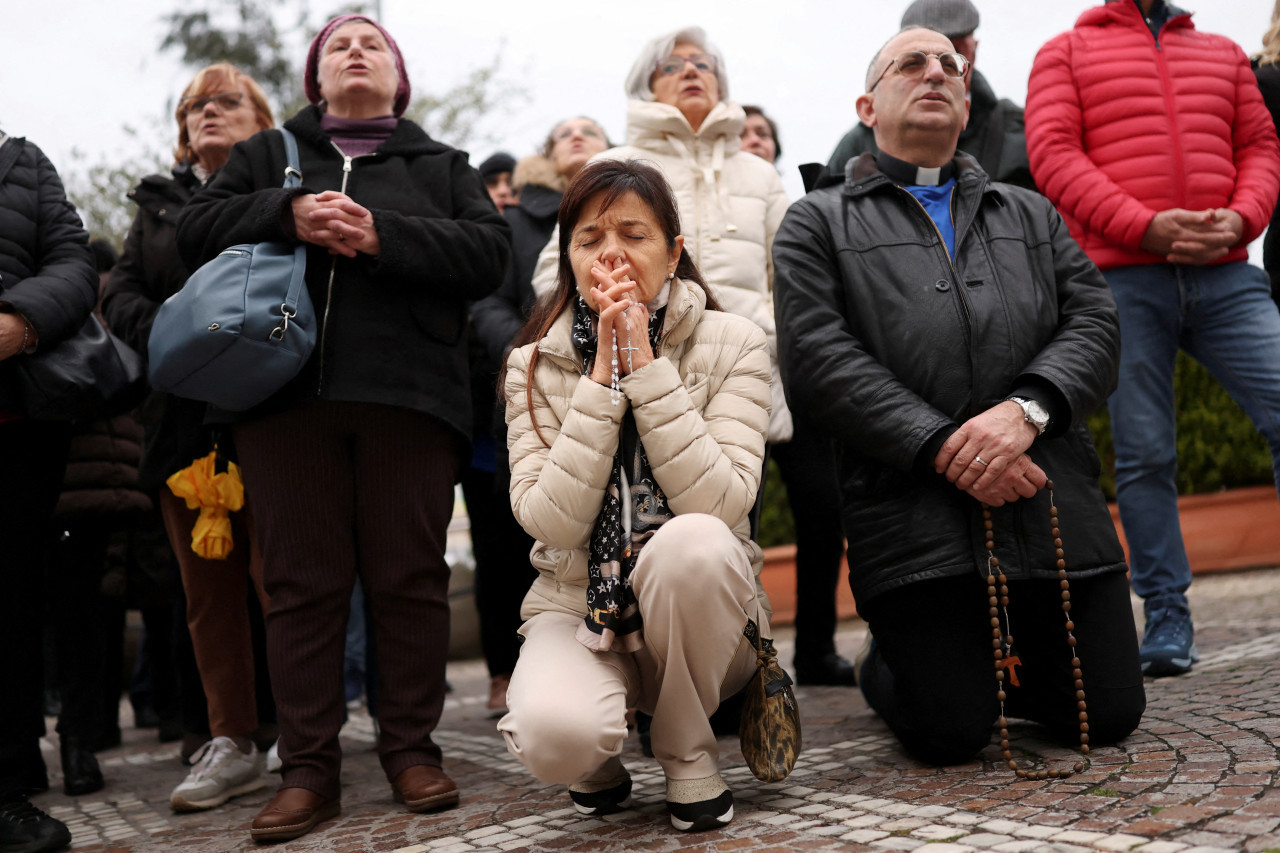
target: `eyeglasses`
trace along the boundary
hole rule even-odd
[[[562,129],[553,135],[553,142],[565,141],[571,138],[576,132],[587,138],[601,139],[602,135],[599,131],[591,127],[575,128],[566,128]]]
[[[896,66],[899,73],[906,78],[921,77],[925,72],[931,58],[937,57],[945,75],[954,78],[962,77],[966,72],[970,62],[960,53],[926,53],[918,51],[911,51],[902,54],[890,62],[880,76],[867,91],[871,93],[882,80],[890,69]]]
[[[184,116],[196,112],[202,112],[211,102],[215,103],[221,111],[226,112],[237,109],[243,101],[243,94],[236,92],[229,92],[210,96],[193,96],[183,99],[180,103]]]
[[[671,75],[683,72],[686,63],[693,64],[696,70],[703,72],[715,73],[717,65],[715,58],[709,55],[699,53],[686,57],[671,55],[661,60],[656,63],[656,68],[662,75]]]

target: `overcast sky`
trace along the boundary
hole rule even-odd
[[[732,100],[762,105],[778,122],[785,152],[778,167],[793,198],[802,192],[795,166],[806,161],[826,161],[839,138],[855,121],[853,102],[871,54],[895,31],[907,0],[738,0],[640,0],[636,2],[567,3],[490,0],[475,3],[382,0],[382,20],[402,47],[415,91],[442,91],[463,81],[470,69],[486,64],[501,50],[505,75],[528,89],[531,98],[488,122],[504,148],[519,157],[533,152],[551,126],[564,117],[585,113],[599,119],[615,142],[625,137],[624,77],[642,46],[652,36],[689,24],[702,25],[725,54]],[[38,143],[62,170],[74,169],[73,146],[92,159],[117,155],[135,144],[121,129],[127,124],[141,131],[149,148],[167,152],[176,137],[176,127],[163,111],[192,75],[169,54],[159,54],[160,16],[179,5],[163,0],[4,0],[4,43],[0,51],[0,128]],[[1082,10],[1096,4],[1082,0],[974,0],[982,15],[977,64],[999,95],[1024,102],[1027,76],[1036,51],[1047,39],[1071,26]],[[1253,54],[1269,21],[1274,0],[1196,0],[1188,3],[1199,29],[1225,34]],[[475,164],[493,151],[488,144],[471,152]],[[315,11],[339,4],[310,0]],[[201,0],[189,0],[186,9],[201,8]]]

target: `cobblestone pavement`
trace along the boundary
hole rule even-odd
[[[282,851],[395,851],[399,853],[479,853],[483,851],[701,850],[706,851],[823,850],[879,851],[924,848],[929,853],[988,850],[1022,853],[1135,850],[1144,853],[1280,852],[1277,738],[1280,734],[1280,569],[1198,578],[1191,591],[1202,660],[1190,676],[1148,682],[1148,708],[1142,727],[1121,746],[1094,749],[1090,768],[1066,781],[1019,781],[1003,766],[995,739],[977,761],[941,770],[908,759],[856,689],[800,688],[805,748],[793,775],[782,784],[758,784],[742,765],[735,738],[721,739],[723,774],[734,790],[738,808],[732,824],[720,831],[685,836],[671,829],[663,805],[663,776],[655,763],[643,757],[633,736],[623,757],[636,783],[636,809],[604,819],[582,819],[573,811],[562,787],[540,785],[509,756],[483,708],[488,679],[476,660],[449,664],[452,692],[437,737],[463,794],[460,808],[434,815],[411,815],[395,804],[377,763],[369,718],[357,713],[342,733],[346,758],[342,814],[305,838],[275,847]],[[53,734],[44,745],[54,789],[34,801],[72,827],[75,850],[148,853],[178,849],[199,852],[260,849],[248,839],[247,824],[269,798],[274,785],[205,814],[174,815],[167,796],[183,775],[175,746],[156,745],[153,732],[128,731],[125,746],[100,755],[109,786],[97,794],[76,799],[61,796]],[[1036,727],[1013,725],[1015,748],[1068,764],[1077,754],[1037,739]],[[865,634],[862,622],[841,624],[839,649],[851,656]],[[789,634],[779,631],[784,664],[790,661]]]

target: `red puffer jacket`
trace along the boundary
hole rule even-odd
[[[1245,236],[1219,263],[1246,260],[1246,245],[1266,228],[1280,187],[1280,149],[1275,131],[1243,51],[1227,38],[1196,31],[1187,12],[1173,8],[1156,41],[1133,0],[1120,0],[1084,11],[1073,29],[1052,39],[1039,51],[1030,76],[1025,116],[1029,157],[1037,187],[1057,205],[1076,240],[1100,268],[1163,262],[1163,257],[1139,249],[1154,214],[1173,207],[1194,210],[1229,207],[1243,217]]]

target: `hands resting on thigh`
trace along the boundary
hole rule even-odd
[[[945,441],[934,460],[935,470],[959,488],[984,504],[998,506],[1035,495],[1048,481],[1047,475],[1025,454],[1038,434],[1035,426],[1027,422],[1021,406],[1011,401],[1005,401],[967,421]]]

